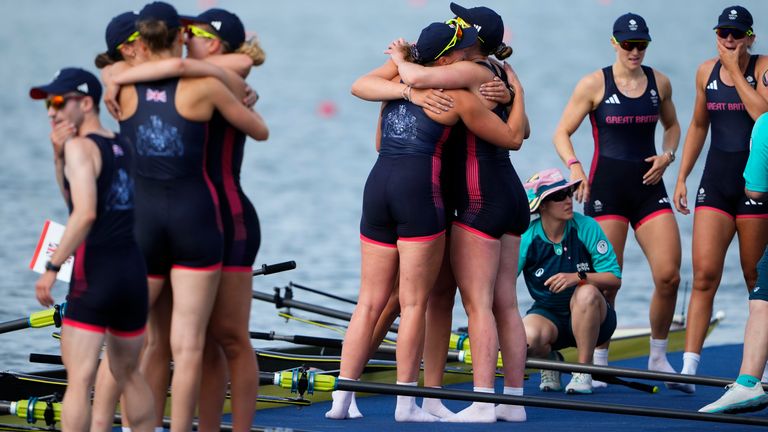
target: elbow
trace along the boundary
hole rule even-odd
[[[263,128],[251,135],[252,138],[257,141],[266,141],[269,137],[269,130],[265,127]]]
[[[352,85],[351,90],[351,94],[354,96],[362,99],[361,92],[361,88],[360,79],[357,79]]]

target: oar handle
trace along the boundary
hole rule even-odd
[[[250,332],[250,338],[264,340],[273,340],[284,341],[302,345],[317,346],[331,348],[341,348],[343,340],[339,339],[318,337],[301,335],[282,335],[271,332]]]
[[[294,260],[288,261],[271,265],[263,264],[260,269],[253,270],[253,276],[261,275],[265,275],[296,269],[296,264]]]
[[[39,328],[54,325],[59,328],[62,322],[62,318],[64,313],[65,303],[61,305],[56,305],[52,308],[32,313],[28,317],[0,323],[0,333],[5,333],[30,328]]]

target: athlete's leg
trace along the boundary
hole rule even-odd
[[[637,240],[647,258],[653,278],[655,287],[651,301],[649,313],[651,328],[651,346],[648,364],[649,369],[664,372],[674,372],[666,357],[666,347],[669,330],[673,319],[675,309],[680,278],[681,249],[678,226],[672,213],[663,213],[647,221],[638,227],[635,232]]]
[[[91,415],[91,388],[95,379],[99,355],[104,339],[103,333],[82,329],[66,324],[62,327],[61,349],[62,357],[67,373],[68,383],[63,399],[61,421],[63,430],[72,431],[87,431],[90,425]],[[118,392],[121,390],[116,386]]]
[[[746,374],[760,379],[763,373],[768,355],[768,301],[760,300],[749,300],[749,315],[745,329],[743,355],[742,364],[740,370],[740,374]]]
[[[607,304],[602,294],[594,285],[586,284],[576,288],[570,301],[571,319],[571,325],[574,337],[576,341],[578,354],[578,362],[588,364],[592,363],[593,352],[598,339],[599,330],[601,324],[605,319],[607,312]]]
[[[155,418],[154,407],[151,390],[143,376],[139,371],[139,357],[144,341],[144,335],[128,337],[119,337],[107,332],[107,353],[111,360],[109,364],[110,370],[123,394],[125,415],[129,419],[132,430],[138,432],[150,432],[154,430]],[[109,426],[111,431],[111,421]]]
[[[500,262],[494,292],[494,314],[496,321],[503,362],[505,394],[522,395],[526,354],[525,331],[518,307],[516,288],[520,237],[506,234],[501,237],[501,251]],[[497,405],[496,410],[497,419],[508,421],[525,421],[526,415],[524,407],[511,405]]]
[[[768,241],[768,219],[753,217],[736,217],[736,230],[738,234],[740,260],[743,273],[746,283],[748,291],[751,291],[755,286],[757,279],[757,264],[762,256]]]
[[[372,338],[370,343],[369,358],[373,358],[379,347],[389,332],[389,329],[400,314],[399,283],[399,278],[396,278],[389,298],[384,308],[375,325]]]
[[[556,325],[551,321],[545,317],[534,313],[530,313],[523,318],[524,327],[526,335],[526,341],[528,349],[528,353],[530,357],[541,358],[546,358],[552,350],[552,346],[556,341],[558,337],[558,331]]]
[[[692,245],[693,285],[689,303],[686,336],[685,352],[700,354],[711,317],[714,297],[721,279],[726,251],[735,233],[735,223],[732,218],[719,212],[705,209],[697,209],[694,216],[693,241]]]
[[[398,251],[396,247],[388,247],[361,240],[361,285],[357,303],[345,336],[345,342],[342,347],[340,379],[358,379],[362,372],[369,357],[370,342],[373,335],[373,328],[389,298],[395,283],[398,270]],[[332,408],[325,414],[326,418],[341,419],[347,418],[353,392],[334,392],[334,399]]]
[[[235,431],[249,431],[251,426],[258,395],[259,379],[258,366],[249,335],[249,326],[252,292],[252,276],[249,272],[223,272],[209,327],[211,334],[218,345],[222,347],[225,356],[231,382],[232,423]],[[222,405],[218,405],[219,413]]]
[[[171,269],[171,285],[174,292],[170,335],[171,349],[174,361],[174,372],[171,383],[172,395],[171,428],[173,432],[190,431],[192,422],[199,394],[200,376],[202,372],[202,360],[206,331],[220,278],[220,270],[201,270],[175,268]]]
[[[414,385],[418,380],[425,333],[426,309],[429,295],[435,284],[444,257],[445,238],[444,234],[433,240],[427,241],[408,241],[400,238],[397,245],[400,257],[400,288],[399,293],[401,314],[396,355],[397,361],[397,382]],[[433,421],[437,418],[423,411],[415,405],[415,398],[399,396],[395,414],[396,421]]]
[[[464,307],[468,317],[473,367],[474,390],[480,392],[493,392],[499,348],[496,321],[493,314],[494,289],[500,258],[501,242],[497,239],[481,235],[455,223],[452,231],[451,262],[461,294]],[[473,403],[471,406],[446,419],[447,421],[470,422],[496,422],[496,417],[493,403]]]
[[[199,422],[198,430],[202,432],[219,430],[220,426],[229,378],[227,367],[227,360],[222,348],[212,335],[210,325],[207,332],[203,356],[203,368],[204,372],[201,377],[198,411]],[[220,285],[219,293],[223,289]]]

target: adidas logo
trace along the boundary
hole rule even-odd
[[[718,80],[714,80],[709,84],[708,84],[706,88],[712,90],[718,90],[717,81]]]
[[[615,94],[612,95],[612,96],[605,100],[605,103],[608,104],[620,104],[620,101],[617,95]]]

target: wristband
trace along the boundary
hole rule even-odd
[[[47,261],[45,265],[45,270],[48,271],[52,271],[56,273],[57,273],[61,270],[61,266],[54,265],[51,261]]]
[[[568,168],[575,164],[579,164],[581,163],[578,159],[574,158],[572,158],[568,160],[567,163],[566,162]]]

